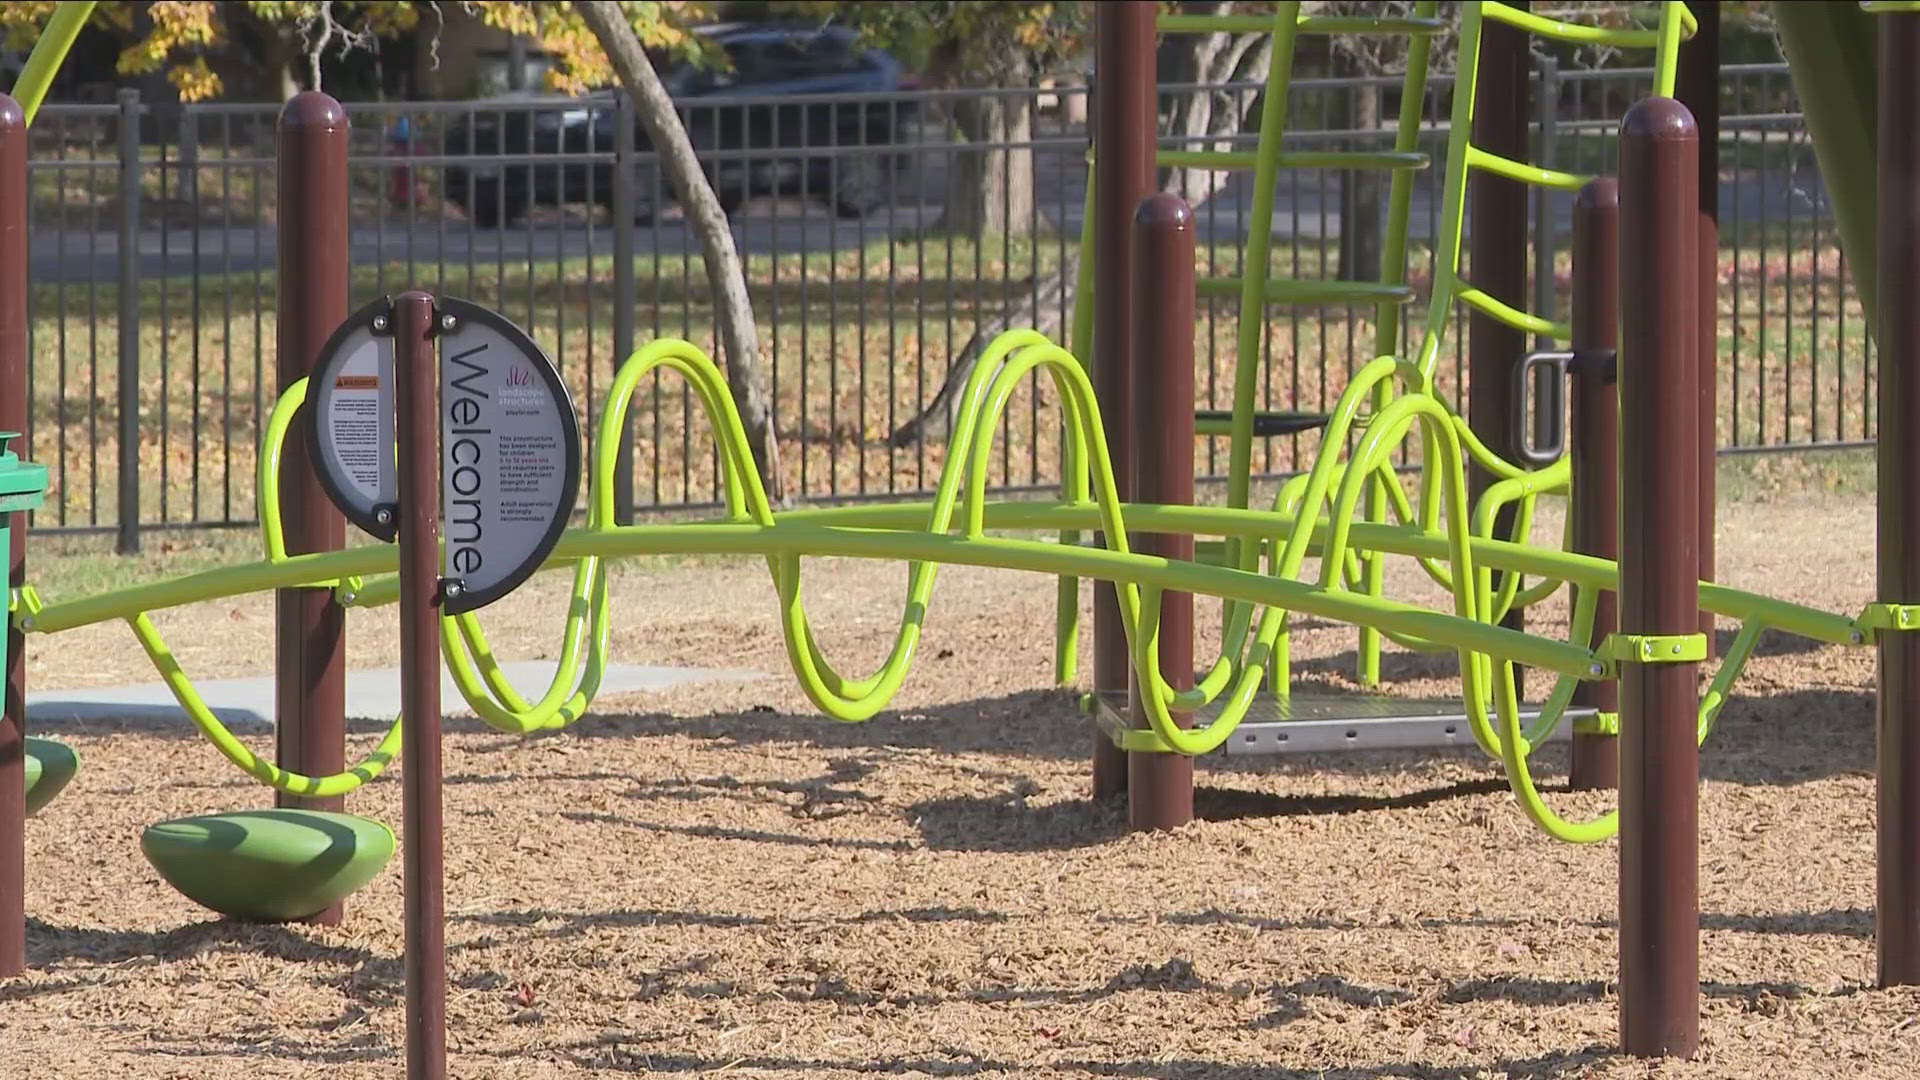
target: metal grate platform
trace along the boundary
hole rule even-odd
[[[1466,714],[1458,700],[1430,700],[1359,694],[1296,694],[1284,702],[1263,694],[1251,707],[1248,714],[1222,747],[1229,756],[1288,754],[1360,750],[1437,748],[1475,745]],[[1126,693],[1102,692],[1096,721],[1107,731],[1128,726]],[[1568,740],[1574,720],[1595,715],[1591,708],[1571,707],[1546,742]],[[1523,726],[1538,718],[1539,706],[1522,706]],[[1212,706],[1200,714],[1201,721],[1218,714]]]

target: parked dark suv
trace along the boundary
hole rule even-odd
[[[899,156],[890,151],[843,148],[892,147],[903,141],[914,114],[913,102],[882,98],[853,102],[768,100],[791,95],[894,94],[912,85],[895,59],[882,51],[860,48],[855,30],[835,25],[728,24],[698,31],[724,50],[730,65],[699,67],[681,63],[663,73],[663,82],[678,104],[691,141],[722,205],[730,213],[755,194],[797,194],[822,201],[843,217],[860,217],[883,204]],[[444,194],[482,227],[494,227],[514,219],[530,205],[593,201],[612,207],[612,164],[540,163],[539,155],[614,151],[614,92],[605,91],[563,102],[523,96],[486,102],[448,126],[442,145],[447,156],[496,155],[526,160],[449,165]],[[635,217],[645,221],[676,195],[650,155],[637,166]],[[645,130],[635,118],[635,148],[643,155],[651,148]],[[774,151],[805,150],[789,157]]]

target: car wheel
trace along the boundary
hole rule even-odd
[[[471,201],[468,205],[471,221],[482,228],[500,228],[516,219],[526,207],[528,200],[526,193],[510,186],[504,187],[497,181],[482,181],[474,184]]]
[[[885,204],[888,193],[888,170],[885,163],[878,158],[865,158],[840,162],[834,172],[829,193],[830,204],[837,215],[844,218],[861,218]]]

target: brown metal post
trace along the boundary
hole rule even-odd
[[[433,296],[412,290],[396,298],[394,313],[397,442],[400,471],[398,479],[402,712],[406,726],[403,759],[406,1040],[407,1080],[439,1080],[445,1076],[445,977],[440,672],[439,429]]]
[[[1476,287],[1517,306],[1528,297],[1528,187],[1483,170],[1474,172],[1470,181],[1470,236],[1468,277]],[[1484,24],[1475,87],[1474,143],[1483,149],[1518,161],[1528,158],[1528,139],[1530,50],[1527,34],[1516,28],[1490,20]],[[1468,420],[1484,443],[1503,455],[1514,455],[1519,433],[1513,429],[1513,367],[1528,350],[1526,334],[1476,310],[1469,315]],[[1470,497],[1477,499],[1496,477],[1481,467],[1472,466],[1468,476]],[[1509,506],[1495,518],[1496,536],[1510,535],[1516,510]],[[1522,611],[1514,610],[1502,624],[1519,630],[1525,621]]]
[[[1617,557],[1618,543],[1617,380],[1611,355],[1618,341],[1619,293],[1618,240],[1619,190],[1613,178],[1592,181],[1579,191],[1573,208],[1572,313],[1571,493],[1571,546],[1577,552],[1611,560]],[[1617,736],[1575,732],[1572,742],[1569,782],[1575,790],[1617,787],[1619,774]],[[1573,703],[1618,716],[1618,687],[1609,680],[1583,683],[1576,691]],[[1617,626],[1617,594],[1603,591],[1597,598],[1592,644],[1603,642]]]
[[[31,455],[25,440],[30,402],[28,343],[28,128],[21,107],[12,97],[0,94],[0,429],[22,433],[18,451],[23,459]],[[0,979],[19,974],[25,969],[25,683],[24,636],[9,623],[6,637],[5,714],[0,720]],[[8,577],[13,586],[23,585],[27,514],[18,514],[12,524]]]
[[[1620,390],[1620,630],[1623,635],[1690,635],[1698,632],[1698,442],[1697,205],[1698,131],[1685,107],[1671,98],[1648,98],[1631,107],[1621,125],[1619,263],[1621,287]],[[1668,661],[1672,647],[1663,642],[1652,661],[1620,664],[1620,983],[1623,1049],[1629,1054],[1691,1056],[1699,1044],[1697,663]]]
[[[319,92],[302,92],[289,101],[280,114],[278,140],[278,315],[276,377],[280,391],[308,375],[326,339],[348,315],[348,118],[335,99]],[[344,612],[328,588],[280,589],[276,595],[276,760],[281,767],[308,774],[332,774],[345,768],[345,673]],[[316,479],[305,439],[288,439],[283,452],[281,502],[287,549],[290,554],[336,550],[345,545],[345,521]],[[280,794],[276,805],[340,810],[344,799],[307,799]],[[309,921],[338,924],[342,909],[337,905]]]
[[[1095,297],[1099,309],[1094,328],[1092,376],[1120,498],[1131,499],[1134,455],[1130,274],[1134,209],[1155,189],[1154,149],[1157,120],[1154,4],[1148,0],[1118,0],[1095,5],[1096,53],[1094,139],[1094,205],[1096,246]],[[1094,686],[1096,698],[1125,691],[1131,670],[1116,594],[1111,584],[1094,583]],[[1128,784],[1126,757],[1104,734],[1095,734],[1092,792],[1097,799],[1120,793]]]
[[[1132,319],[1134,375],[1135,497],[1144,503],[1191,505],[1194,495],[1194,419],[1195,233],[1193,212],[1179,196],[1160,192],[1141,202],[1134,220]],[[1170,829],[1189,823],[1193,816],[1193,760],[1185,755],[1137,751],[1128,755],[1130,823],[1134,829]],[[1168,591],[1161,597],[1157,662],[1169,685],[1179,691],[1193,686],[1193,595]],[[1171,559],[1192,561],[1195,552],[1191,534],[1136,534],[1129,539],[1132,549]],[[1131,718],[1135,728],[1148,727],[1137,676],[1132,687]]]
[[[1882,603],[1920,604],[1920,14],[1893,13],[1879,16],[1878,209],[1878,333],[1879,362],[1878,417],[1877,597]],[[1920,632],[1881,631],[1878,636],[1877,902],[1876,911],[1878,980],[1881,986],[1920,984]]]
[[[1699,320],[1700,530],[1700,578],[1710,581],[1714,579],[1718,432],[1717,428],[1718,276],[1718,220],[1719,170],[1718,164],[1720,33],[1719,0],[1688,0],[1687,5],[1699,24],[1696,34],[1683,44],[1679,52],[1675,95],[1693,114],[1700,136],[1700,173],[1698,187]],[[1701,625],[1711,656],[1715,647],[1713,614],[1702,610]]]

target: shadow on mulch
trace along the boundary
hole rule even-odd
[[[274,1035],[263,1025],[238,1033],[212,1032],[181,1040],[140,1047],[134,1053],[165,1059],[228,1059],[236,1057],[335,1065],[395,1059],[403,1052],[377,1032],[364,1031],[349,1037],[342,1043],[322,1048],[301,1040]],[[315,1025],[323,1032],[327,1025]],[[358,1016],[347,1019],[358,1023]]]
[[[608,714],[589,717],[568,730],[573,737],[594,738],[676,735],[737,745],[787,744],[827,750],[932,751],[955,755],[994,754],[1057,760],[1089,758],[1092,734],[1079,710],[1077,690],[1026,691],[905,713],[885,713],[864,724],[841,724],[813,714],[783,713],[765,705],[742,712],[684,718],[654,713]],[[1765,696],[1742,696],[1735,690],[1702,754],[1702,774],[1705,779],[1753,785],[1802,782],[1831,775],[1872,770],[1874,754],[1873,695],[1868,691],[1820,688],[1798,689]],[[1442,760],[1485,762],[1483,754],[1470,750],[1375,751],[1276,758],[1230,758],[1215,754],[1202,760],[1205,773],[1216,775],[1294,767],[1363,777],[1403,772],[1414,762]],[[1549,784],[1563,769],[1564,750],[1547,749],[1542,768]],[[499,744],[507,752],[523,743],[516,739]]]
[[[574,1045],[566,1056],[577,1066],[590,1069],[647,1074],[701,1073],[729,1069],[805,1074],[842,1073],[968,1077],[987,1075],[1017,1075],[1037,1069],[1117,1080],[1412,1080],[1471,1080],[1493,1074],[1518,1080],[1549,1080],[1579,1074],[1612,1055],[1612,1049],[1597,1043],[1574,1051],[1550,1053],[1527,1059],[1506,1058],[1464,1066],[1436,1066],[1414,1061],[1367,1067],[1299,1070],[1263,1065],[1240,1065],[1194,1059],[1130,1060],[1055,1059],[1043,1062],[994,1060],[955,1049],[951,1057],[889,1057],[860,1060],[758,1055],[723,1057],[659,1053],[638,1045],[631,1049],[611,1035]]]
[[[314,940],[295,926],[248,923],[224,919],[214,919],[157,932],[57,926],[31,916],[27,922],[28,965],[38,969],[69,960],[115,964],[132,960],[177,961],[212,953],[244,953],[287,962],[319,962],[356,967],[379,962],[369,948],[334,945]]]
[[[1847,908],[1813,912],[1789,912],[1762,914],[1728,914],[1713,912],[1701,912],[1700,921],[1703,930],[1763,934],[1844,936],[1870,941],[1874,936],[1874,911],[1862,908]]]
[[[1128,831],[1124,799],[1030,805],[1018,795],[1008,798],[949,798],[916,803],[909,811],[928,847],[937,850],[1023,852],[1063,850],[1106,843]],[[1194,789],[1195,818],[1205,821],[1226,821],[1387,811],[1417,808],[1457,798],[1489,794],[1506,789],[1503,780],[1473,780],[1396,795],[1290,795],[1201,784]]]

